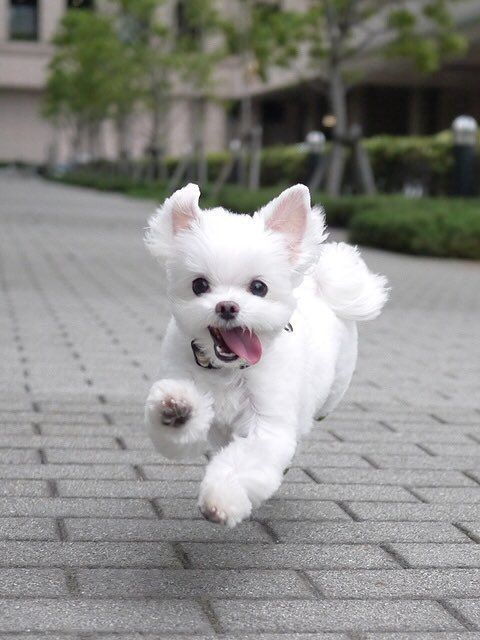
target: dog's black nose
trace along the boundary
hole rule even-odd
[[[239,306],[235,302],[231,301],[222,301],[216,304],[215,311],[220,317],[225,320],[231,320],[235,318],[239,311]]]

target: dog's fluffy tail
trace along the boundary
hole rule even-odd
[[[357,248],[344,243],[328,243],[322,247],[319,259],[315,267],[314,274],[317,284],[319,294],[339,317],[346,320],[363,321],[369,320],[378,316],[388,298],[389,292],[387,285],[387,280],[384,276],[375,274],[369,271]]]

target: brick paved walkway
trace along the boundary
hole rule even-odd
[[[0,350],[0,638],[209,638],[417,640],[432,638],[473,640],[480,637],[480,264],[406,257],[365,251],[370,266],[387,274],[395,291],[383,319],[362,328],[360,364],[351,389],[337,413],[316,428],[279,493],[249,522],[230,532],[200,519],[194,503],[202,466],[169,464],[154,452],[142,429],[142,404],[155,372],[159,344],[166,315],[159,276],[142,246],[142,227],[151,208],[149,203],[1,174],[0,178]]]

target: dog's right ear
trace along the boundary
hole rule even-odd
[[[149,220],[149,224],[145,236],[145,244],[154,257],[167,257],[171,254],[173,242],[175,235],[190,228],[198,218],[200,211],[199,204],[200,190],[198,185],[191,183],[181,189],[176,191],[173,195],[166,199],[164,203]]]

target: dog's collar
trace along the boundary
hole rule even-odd
[[[197,343],[195,339],[191,341],[191,346],[194,358],[197,365],[205,369],[221,369],[221,366],[214,365],[208,357],[202,350]],[[293,332],[293,328],[290,322],[283,329],[288,332]],[[243,363],[239,367],[239,369],[246,369],[251,365]]]

